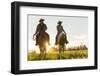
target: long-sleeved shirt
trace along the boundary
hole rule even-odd
[[[57,33],[59,34],[63,31],[65,33],[66,33],[63,28],[63,26],[59,25],[57,25]]]
[[[38,33],[42,31],[46,31],[47,29],[47,28],[46,24],[42,23],[40,23],[39,25],[38,23],[35,34],[36,36]]]

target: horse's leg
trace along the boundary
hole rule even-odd
[[[39,59],[41,59],[41,50],[39,45],[40,54],[39,52]]]
[[[42,59],[45,59],[46,57],[46,49],[44,47],[42,50]]]
[[[61,46],[59,46],[59,57],[61,60],[61,50],[62,50]]]
[[[62,53],[64,56],[65,45],[63,45],[62,49]]]
[[[44,52],[41,52],[41,60],[44,60]]]
[[[61,55],[63,58],[64,54],[64,46],[62,46],[62,51]]]
[[[61,50],[61,57],[63,57],[64,51],[64,47],[62,45]]]
[[[40,48],[40,56],[39,57],[41,61],[42,59],[42,53]]]
[[[42,47],[40,47],[40,60],[43,60],[44,59],[43,55],[44,57],[44,51]]]
[[[40,50],[40,54],[39,57],[41,61],[43,59],[41,58],[42,56],[42,54]]]
[[[41,47],[39,45],[40,53],[39,57],[41,60]]]
[[[64,45],[61,45],[60,48],[60,58],[63,58],[64,54]]]
[[[46,57],[46,48],[42,47],[41,46],[40,52],[41,50],[41,58],[43,61]]]
[[[44,55],[45,53],[44,58],[45,60],[46,58],[46,48],[44,48]]]
[[[65,58],[64,55],[65,45],[65,43],[62,47],[62,58],[66,59]]]

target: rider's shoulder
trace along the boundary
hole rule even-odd
[[[46,25],[45,22],[44,25]]]
[[[40,22],[38,25],[47,25],[45,23],[41,24]]]
[[[58,28],[62,28],[62,26],[61,25],[57,25]]]
[[[61,26],[59,25],[58,25],[56,26]]]

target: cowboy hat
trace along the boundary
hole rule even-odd
[[[62,22],[63,21],[58,21],[58,24],[61,24]]]
[[[41,18],[39,21],[40,22],[45,20]]]

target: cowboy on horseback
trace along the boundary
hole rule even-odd
[[[39,42],[38,41],[39,35],[46,31],[47,29],[47,27],[45,23],[44,24],[44,19],[41,18],[39,21],[39,25],[38,23],[35,34],[33,36],[34,41],[35,39],[35,35],[36,37],[36,44],[34,45],[38,45]]]
[[[64,33],[65,35],[65,41],[66,39],[65,43],[68,44],[68,43],[67,39],[65,30],[64,30],[62,25],[62,21],[58,21],[57,25],[58,23],[57,28],[57,32],[55,45],[59,44],[58,40],[58,36],[62,33]]]

